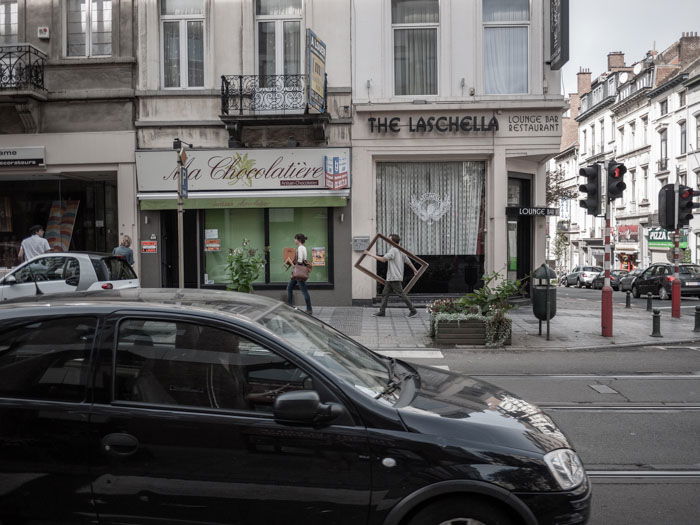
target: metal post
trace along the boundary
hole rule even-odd
[[[610,228],[612,201],[608,199],[606,194],[604,242],[605,242],[604,267],[604,283],[601,296],[602,300],[601,320],[602,336],[609,337],[613,337],[613,291],[610,282],[611,256]],[[599,176],[604,178],[607,171],[607,161]]]
[[[187,167],[181,164],[178,173],[178,186],[177,209],[178,248],[178,283],[179,288],[184,288],[184,222],[183,218],[184,214],[183,185],[183,181],[187,176]]]
[[[626,293],[626,302],[625,307],[627,308],[631,308],[631,293],[632,292],[628,291]]]
[[[547,336],[546,338],[548,342],[550,339],[550,293],[549,295],[551,285],[548,270],[550,268],[546,267],[547,271],[545,273],[547,279],[546,292],[546,307],[547,329]]]
[[[700,332],[700,306],[696,306],[695,309],[695,321],[694,332]]]
[[[648,294],[647,292],[647,305],[646,310],[648,311],[652,311],[652,295],[650,291]]]
[[[672,294],[671,293],[672,303],[672,318],[681,318],[681,284],[679,276],[679,231],[677,228],[674,232],[674,250],[673,254],[674,264],[674,274],[671,288]]]
[[[652,332],[651,337],[662,337],[660,330],[660,309],[654,309],[652,319]]]

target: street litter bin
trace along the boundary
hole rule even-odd
[[[556,279],[556,272],[545,264],[543,264],[533,272],[532,279],[531,292],[533,311],[535,317],[541,321],[548,321],[556,315],[556,287],[551,285],[551,279]]]

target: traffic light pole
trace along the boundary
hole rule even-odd
[[[681,318],[681,285],[679,277],[679,231],[678,227],[679,217],[679,204],[680,200],[679,189],[679,184],[677,180],[674,185],[674,193],[675,201],[674,212],[675,220],[674,225],[675,227],[673,237],[674,247],[673,252],[674,272],[671,290],[672,307],[671,308],[673,318]]]
[[[610,282],[611,258],[611,249],[610,228],[612,203],[605,194],[605,217],[604,240],[605,251],[604,254],[604,284],[601,297],[602,301],[601,308],[601,321],[602,337],[613,337],[613,291]]]

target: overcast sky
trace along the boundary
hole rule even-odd
[[[647,51],[653,48],[655,41],[658,52],[664,50],[680,37],[683,32],[697,31],[700,35],[700,0],[570,0],[570,57],[568,62],[562,69],[563,93],[576,92],[576,75],[580,67],[589,68],[594,79],[607,69],[607,53],[611,51],[622,51],[625,55],[626,64],[629,65],[644,58]]]

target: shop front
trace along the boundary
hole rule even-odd
[[[0,148],[0,273],[19,263],[18,254],[21,241],[28,236],[32,225],[42,225],[52,251],[84,251],[109,252],[119,244],[120,234],[134,235],[135,217],[135,206],[129,206],[135,200],[131,178],[134,172],[133,155],[133,133],[119,133],[16,135],[8,135],[3,142],[18,145]]]
[[[232,249],[258,250],[265,258],[264,268],[254,287],[257,293],[283,299],[290,272],[283,260],[294,248],[294,235],[301,232],[307,237],[306,246],[313,269],[308,282],[314,304],[350,304],[350,288],[346,278],[350,270],[350,211],[347,205],[350,190],[349,148],[296,148],[292,149],[187,150],[188,195],[184,202],[184,259],[185,287],[224,289],[231,281],[227,258]],[[144,278],[148,286],[171,287],[178,285],[177,176],[176,152],[171,151],[139,151],[137,157],[138,194],[141,219],[140,249],[144,266]]]
[[[647,239],[647,244],[649,252],[649,258],[651,263],[664,263],[673,261],[673,232],[660,228],[652,228],[648,230]],[[688,235],[686,230],[681,230],[679,242],[679,247],[681,251],[680,258],[681,261],[690,262],[690,255],[688,249]]]
[[[440,110],[418,111],[401,106],[393,111],[386,105],[358,105],[353,131],[353,238],[358,240],[370,238],[376,233],[399,235],[405,248],[428,262],[430,266],[410,293],[417,296],[462,295],[480,288],[485,274],[498,273],[501,278],[526,279],[536,265],[544,261],[546,209],[544,205],[545,173],[544,161],[558,150],[560,133],[559,110],[543,111],[496,110],[490,111]],[[353,299],[356,304],[365,304],[376,299],[382,287],[359,271],[353,277]],[[379,275],[384,275],[384,264],[367,261]],[[355,242],[355,261],[361,253],[362,242]],[[377,252],[380,256],[388,248],[379,242]],[[411,273],[407,269],[404,280],[410,279]]]

